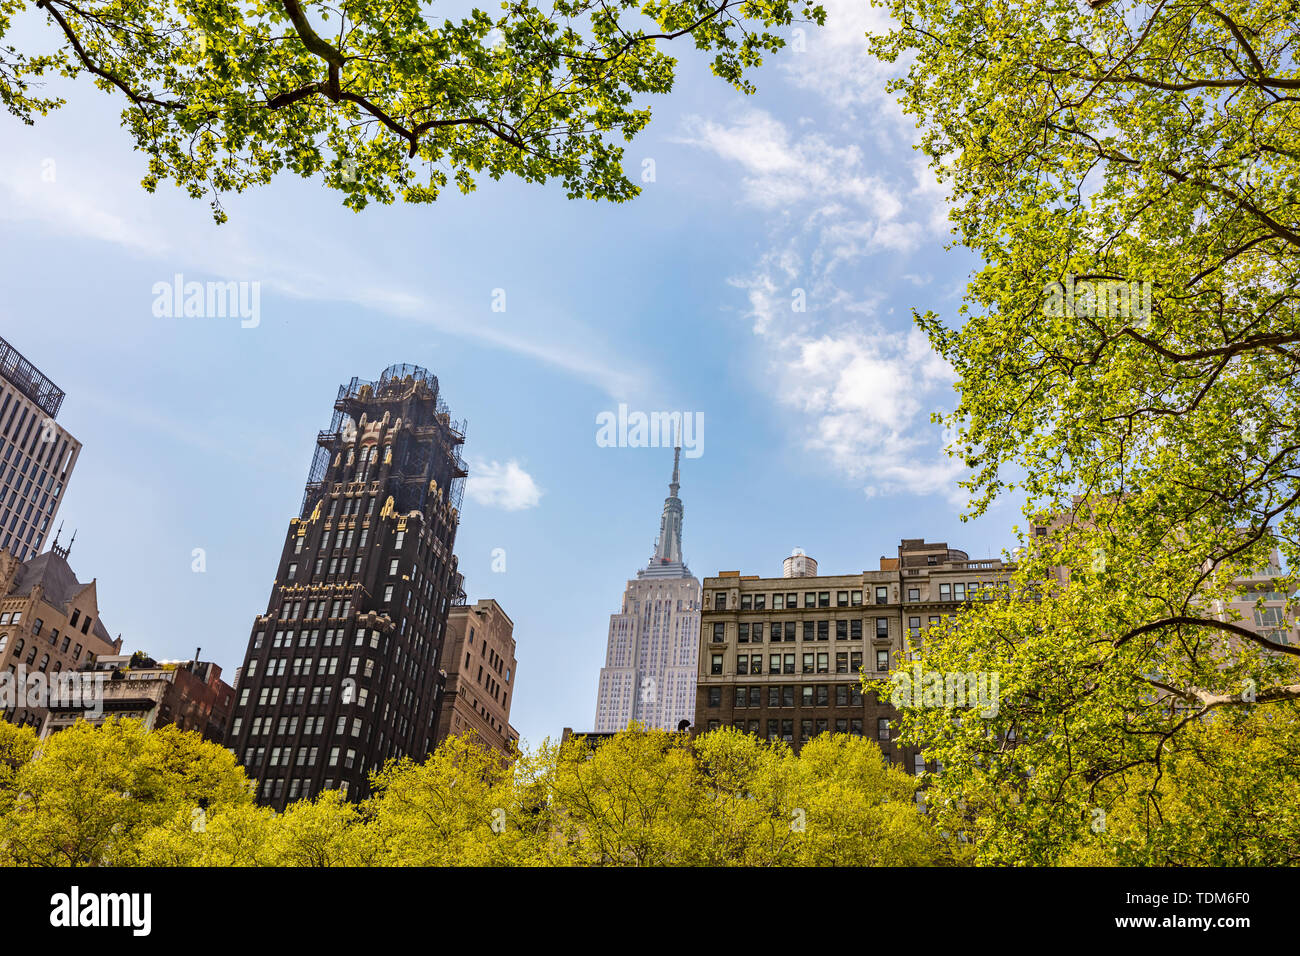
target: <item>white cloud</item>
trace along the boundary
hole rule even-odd
[[[695,120],[692,143],[739,164],[745,172],[743,200],[774,210],[771,245],[749,274],[729,280],[748,297],[750,326],[780,386],[773,392],[805,422],[804,443],[849,480],[861,482],[865,494],[944,494],[957,505],[965,500],[956,483],[964,469],[944,452],[945,437],[930,422],[931,413],[951,408],[953,372],[918,329],[886,327],[879,317],[894,312],[878,278],[865,286],[858,268],[863,259],[882,254],[903,257],[937,241],[946,228],[943,190],[927,167],[909,160],[896,164],[899,174],[896,186],[879,174],[865,174],[856,148],[836,148],[815,137],[792,138],[784,126],[770,116],[751,112],[730,126]],[[914,288],[929,285],[933,277],[918,270],[899,269],[882,277]],[[797,290],[802,290],[806,311],[795,310]],[[783,187],[770,181],[789,176]]]
[[[534,507],[538,504],[543,493],[530,474],[523,470],[516,460],[511,459],[503,465],[495,461],[476,461],[471,463],[470,475],[466,483],[466,493],[471,500],[486,507],[497,508],[508,511],[522,510]]]
[[[882,179],[865,171],[862,153],[858,145],[834,146],[820,132],[808,132],[795,139],[783,123],[764,110],[750,109],[740,114],[733,123],[723,124],[694,115],[683,118],[684,134],[673,140],[712,152],[721,159],[740,165],[746,173],[741,182],[747,202],[772,210],[798,203],[834,201],[836,205],[851,201],[880,219],[890,219],[901,213],[903,203]]]
[[[866,33],[886,33],[891,20],[887,12],[865,0],[819,0],[828,14],[825,27],[805,27],[806,47],[803,52],[792,52],[781,60],[781,68],[791,83],[801,89],[814,92],[835,108],[846,125],[869,129],[879,143],[901,139],[910,140],[915,134],[913,122],[905,116],[893,96],[885,89],[888,80],[901,73],[905,65],[880,62],[870,55]]]

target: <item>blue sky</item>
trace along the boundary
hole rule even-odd
[[[973,257],[947,249],[944,194],[913,148],[915,131],[882,89],[888,70],[868,58],[863,32],[880,18],[860,1],[831,0],[829,25],[758,72],[759,93],[746,98],[712,76],[690,46],[681,46],[678,91],[652,101],[656,118],[625,154],[634,176],[652,158],[656,175],[636,201],[619,205],[567,201],[559,188],[487,181],[470,197],[449,191],[432,207],[374,207],[355,215],[318,184],[292,178],[227,201],[230,223],[214,226],[207,206],[165,186],[152,196],[137,187],[145,166],[117,125],[121,103],[85,83],[67,91],[69,106],[29,128],[8,120],[0,153],[0,332],[69,394],[58,419],[85,444],[59,518],[79,531],[71,562],[83,580],[96,577],[106,626],[157,657],[191,656],[197,646],[234,676],[255,614],[264,611],[287,520],[297,512],[317,430],[327,425],[337,385],[404,361],[434,370],[455,416],[465,418],[471,475],[456,546],[470,599],[496,597],[515,621],[519,666],[511,720],[528,742],[591,725],[608,624],[626,582],[649,559],[672,465],[669,449],[598,447],[595,417],[616,408],[703,413],[703,454],[682,464],[685,558],[699,578],[725,570],[779,576],[781,559],[797,545],[818,559],[824,574],[870,569],[905,536],[944,540],[982,558],[1012,544],[1013,506],[963,525],[956,470],[929,415],[954,404],[950,371],[909,322],[912,307],[954,317]],[[260,324],[242,329],[237,319],[155,317],[152,288],[180,273],[187,279],[260,282]],[[193,549],[205,549],[206,572],[192,571]],[[506,571],[492,572],[493,549],[505,549]],[[496,289],[505,290],[506,311],[491,310]],[[791,308],[801,288],[807,311]]]

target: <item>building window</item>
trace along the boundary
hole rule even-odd
[[[708,707],[718,707],[721,703],[721,687],[709,687],[707,693]]]
[[[915,603],[920,601],[920,592],[918,587],[910,587],[907,591],[908,602]]]
[[[838,620],[836,623],[836,640],[847,640],[848,636],[848,621],[844,620]]]
[[[43,620],[39,618],[35,618],[33,622],[32,631],[32,635],[39,635],[43,625]]]
[[[760,594],[754,596],[754,610],[764,610],[766,607],[766,595]]]
[[[825,641],[829,639],[829,621],[823,620],[817,622],[817,641]]]
[[[804,653],[802,661],[802,673],[814,673],[814,653]]]
[[[939,592],[940,600],[945,601],[951,600],[951,585],[948,583],[941,583],[939,586]]]
[[[725,623],[715,623],[713,626],[713,630],[712,643],[725,643]]]
[[[836,607],[847,607],[849,603],[849,598],[848,591],[838,591],[836,598]]]
[[[875,588],[875,603],[879,605],[888,603],[888,594],[887,587],[879,586]]]
[[[889,664],[889,651],[881,649],[876,651],[876,667],[877,671],[887,671]]]
[[[818,592],[817,598],[818,606],[824,608],[830,606],[830,591],[826,592]]]
[[[723,658],[721,654],[713,654],[711,657],[711,674],[718,675],[723,674]]]
[[[888,639],[889,635],[889,618],[879,617],[876,620],[876,639]]]
[[[888,718],[877,718],[877,737],[879,741],[886,742],[890,741],[890,723]]]
[[[726,610],[726,596],[725,592],[715,592],[714,598],[715,600],[715,610]]]

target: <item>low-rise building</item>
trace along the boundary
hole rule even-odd
[[[97,725],[110,718],[135,718],[150,730],[168,726],[199,733],[206,739],[219,744],[224,742],[224,733],[234,701],[234,689],[220,678],[221,668],[214,663],[196,660],[159,662],[138,651],[135,655],[106,655],[79,671],[75,676],[94,691],[79,695],[82,701],[97,697],[99,705],[90,711],[87,707],[55,704],[49,708],[40,732],[44,738],[83,719]]]
[[[924,629],[958,613],[986,587],[1005,580],[1009,570],[999,559],[971,560],[966,552],[920,539],[903,539],[894,558],[881,557],[878,569],[840,575],[818,575],[816,562],[799,551],[785,561],[783,577],[743,576],[735,570],[704,579],[695,733],[731,726],[771,740],[783,740],[796,749],[821,732],[849,733],[874,737],[888,758],[914,772],[925,769],[916,750],[895,745],[897,712],[889,701],[862,691],[861,676],[885,678],[907,652],[920,647]]]
[[[0,716],[14,723],[40,728],[45,719],[52,690],[60,684],[56,676],[95,662],[98,657],[119,653],[122,639],[112,637],[99,616],[96,582],[80,583],[68,562],[68,549],[58,545],[57,540],[50,550],[24,562],[7,550],[0,551],[0,679]]]

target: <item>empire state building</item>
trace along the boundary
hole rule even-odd
[[[682,555],[683,504],[678,496],[680,448],[675,449],[670,495],[664,501],[659,535],[650,564],[627,582],[620,613],[611,615],[605,666],[601,669],[595,723],[596,732],[619,731],[633,720],[648,728],[676,730],[681,720],[693,721],[699,641],[701,586],[685,564]]]

